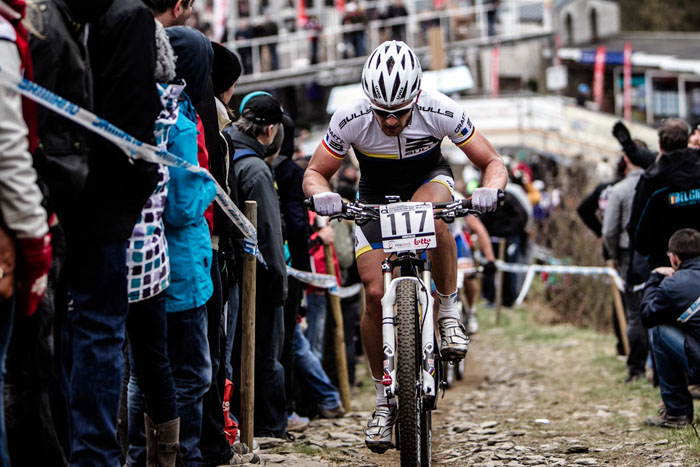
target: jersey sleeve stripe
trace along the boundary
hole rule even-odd
[[[469,143],[476,133],[476,129],[475,128],[472,132],[472,134],[464,141],[460,143],[456,144],[459,147],[461,147]]]
[[[322,139],[321,143],[325,150],[333,157],[337,159],[342,160],[344,159],[344,156],[338,154],[328,147],[328,145]]]

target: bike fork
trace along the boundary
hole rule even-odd
[[[422,282],[418,282],[418,295],[421,311],[420,315],[421,321],[421,329],[423,388],[423,394],[429,396],[436,396],[436,388],[435,379],[436,375],[435,362],[435,345],[434,314],[433,310],[434,302],[430,289],[431,283],[431,271],[426,269],[423,273]]]
[[[395,314],[394,309],[396,301],[396,290],[399,282],[408,280],[414,282],[417,289],[418,305],[419,305],[418,314],[421,326],[421,350],[422,394],[430,396],[436,396],[435,374],[435,362],[433,306],[434,302],[429,288],[431,279],[430,271],[423,271],[422,282],[414,277],[400,277],[393,280],[391,272],[384,271],[383,275],[384,285],[384,295],[381,301],[382,307],[383,368],[382,383],[385,387],[385,393],[388,398],[394,397],[396,393],[395,338]]]

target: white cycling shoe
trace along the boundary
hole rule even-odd
[[[397,416],[397,409],[396,405],[391,405],[387,406],[380,406],[373,412],[372,419],[368,422],[367,427],[364,431],[366,436],[365,441],[368,448],[373,452],[382,454],[392,446],[393,427],[396,422]]]
[[[452,318],[445,318],[438,320],[438,325],[441,338],[440,352],[443,359],[457,361],[463,359],[466,355],[470,340],[466,333],[464,326],[458,319]]]

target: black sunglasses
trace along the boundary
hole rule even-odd
[[[373,105],[370,105],[371,110],[373,111],[375,115],[383,119],[387,119],[392,116],[399,119],[405,115],[412,110],[414,102],[412,102],[404,107],[398,109],[390,110],[379,108]]]

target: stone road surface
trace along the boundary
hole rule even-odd
[[[640,429],[644,414],[597,404],[576,405],[576,380],[568,380],[577,376],[563,350],[567,345],[575,346],[576,342],[543,348],[521,348],[502,350],[488,339],[477,339],[471,346],[466,377],[446,393],[433,417],[433,465],[496,467],[501,466],[657,466],[664,467],[694,465],[700,461],[686,459],[683,446],[669,438],[650,442]],[[395,449],[379,456],[364,448],[362,430],[371,413],[356,411],[339,420],[313,420],[310,428],[293,443],[281,443],[277,440],[264,440],[260,454],[267,465],[310,466],[340,465],[357,466],[399,466],[399,454]],[[353,406],[367,407],[371,401],[354,399]],[[366,390],[363,397],[367,399],[373,397]],[[591,375],[577,375],[587,379]]]

